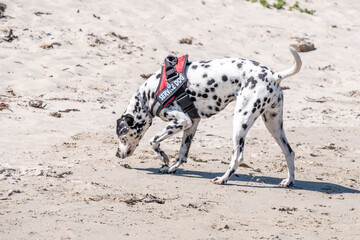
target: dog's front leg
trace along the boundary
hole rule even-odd
[[[167,165],[160,170],[162,170],[167,167],[167,171],[170,168],[167,166],[169,163],[169,159],[167,155],[160,148],[160,142],[173,135],[181,131],[188,129],[192,126],[192,122],[188,115],[180,111],[167,109],[164,109],[164,112],[160,113],[163,117],[162,118],[169,121],[169,123],[162,131],[157,134],[150,140],[150,144],[158,157]]]
[[[182,139],[182,143],[180,148],[179,155],[176,161],[171,166],[167,171],[169,173],[174,173],[179,168],[182,163],[186,163],[189,151],[192,141],[193,138],[195,134],[199,123],[201,119],[200,118],[198,119],[193,120],[192,126],[189,129],[185,130]]]

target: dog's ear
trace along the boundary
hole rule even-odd
[[[126,135],[129,131],[129,127],[124,118],[125,117],[121,117],[121,118],[117,120],[117,123],[116,132],[118,136]]]
[[[123,115],[119,120],[118,118],[117,123],[116,132],[118,136],[126,135],[129,131],[131,129],[128,129],[134,125],[134,119],[132,115],[128,114],[125,114],[127,115]]]

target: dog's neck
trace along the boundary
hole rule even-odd
[[[151,126],[152,122],[152,117],[145,109],[146,106],[149,110],[150,109],[153,99],[151,99],[151,95],[152,95],[149,90],[144,83],[139,89],[139,93],[140,93],[142,98],[143,98],[144,103],[144,107],[136,93],[134,94],[132,98],[131,97],[130,102],[127,108],[126,113],[131,114],[134,118],[134,122],[135,122],[134,126],[137,130],[140,139],[144,135],[147,129]]]

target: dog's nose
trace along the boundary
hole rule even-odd
[[[116,153],[116,157],[121,158],[121,157],[118,151]]]

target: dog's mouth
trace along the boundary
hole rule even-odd
[[[130,146],[127,151],[127,155],[131,154],[132,150],[132,148]]]
[[[122,153],[119,152],[119,149],[116,153],[116,157],[124,159],[125,158],[131,155],[132,153],[132,149],[133,148],[129,147],[126,152],[126,154]]]

